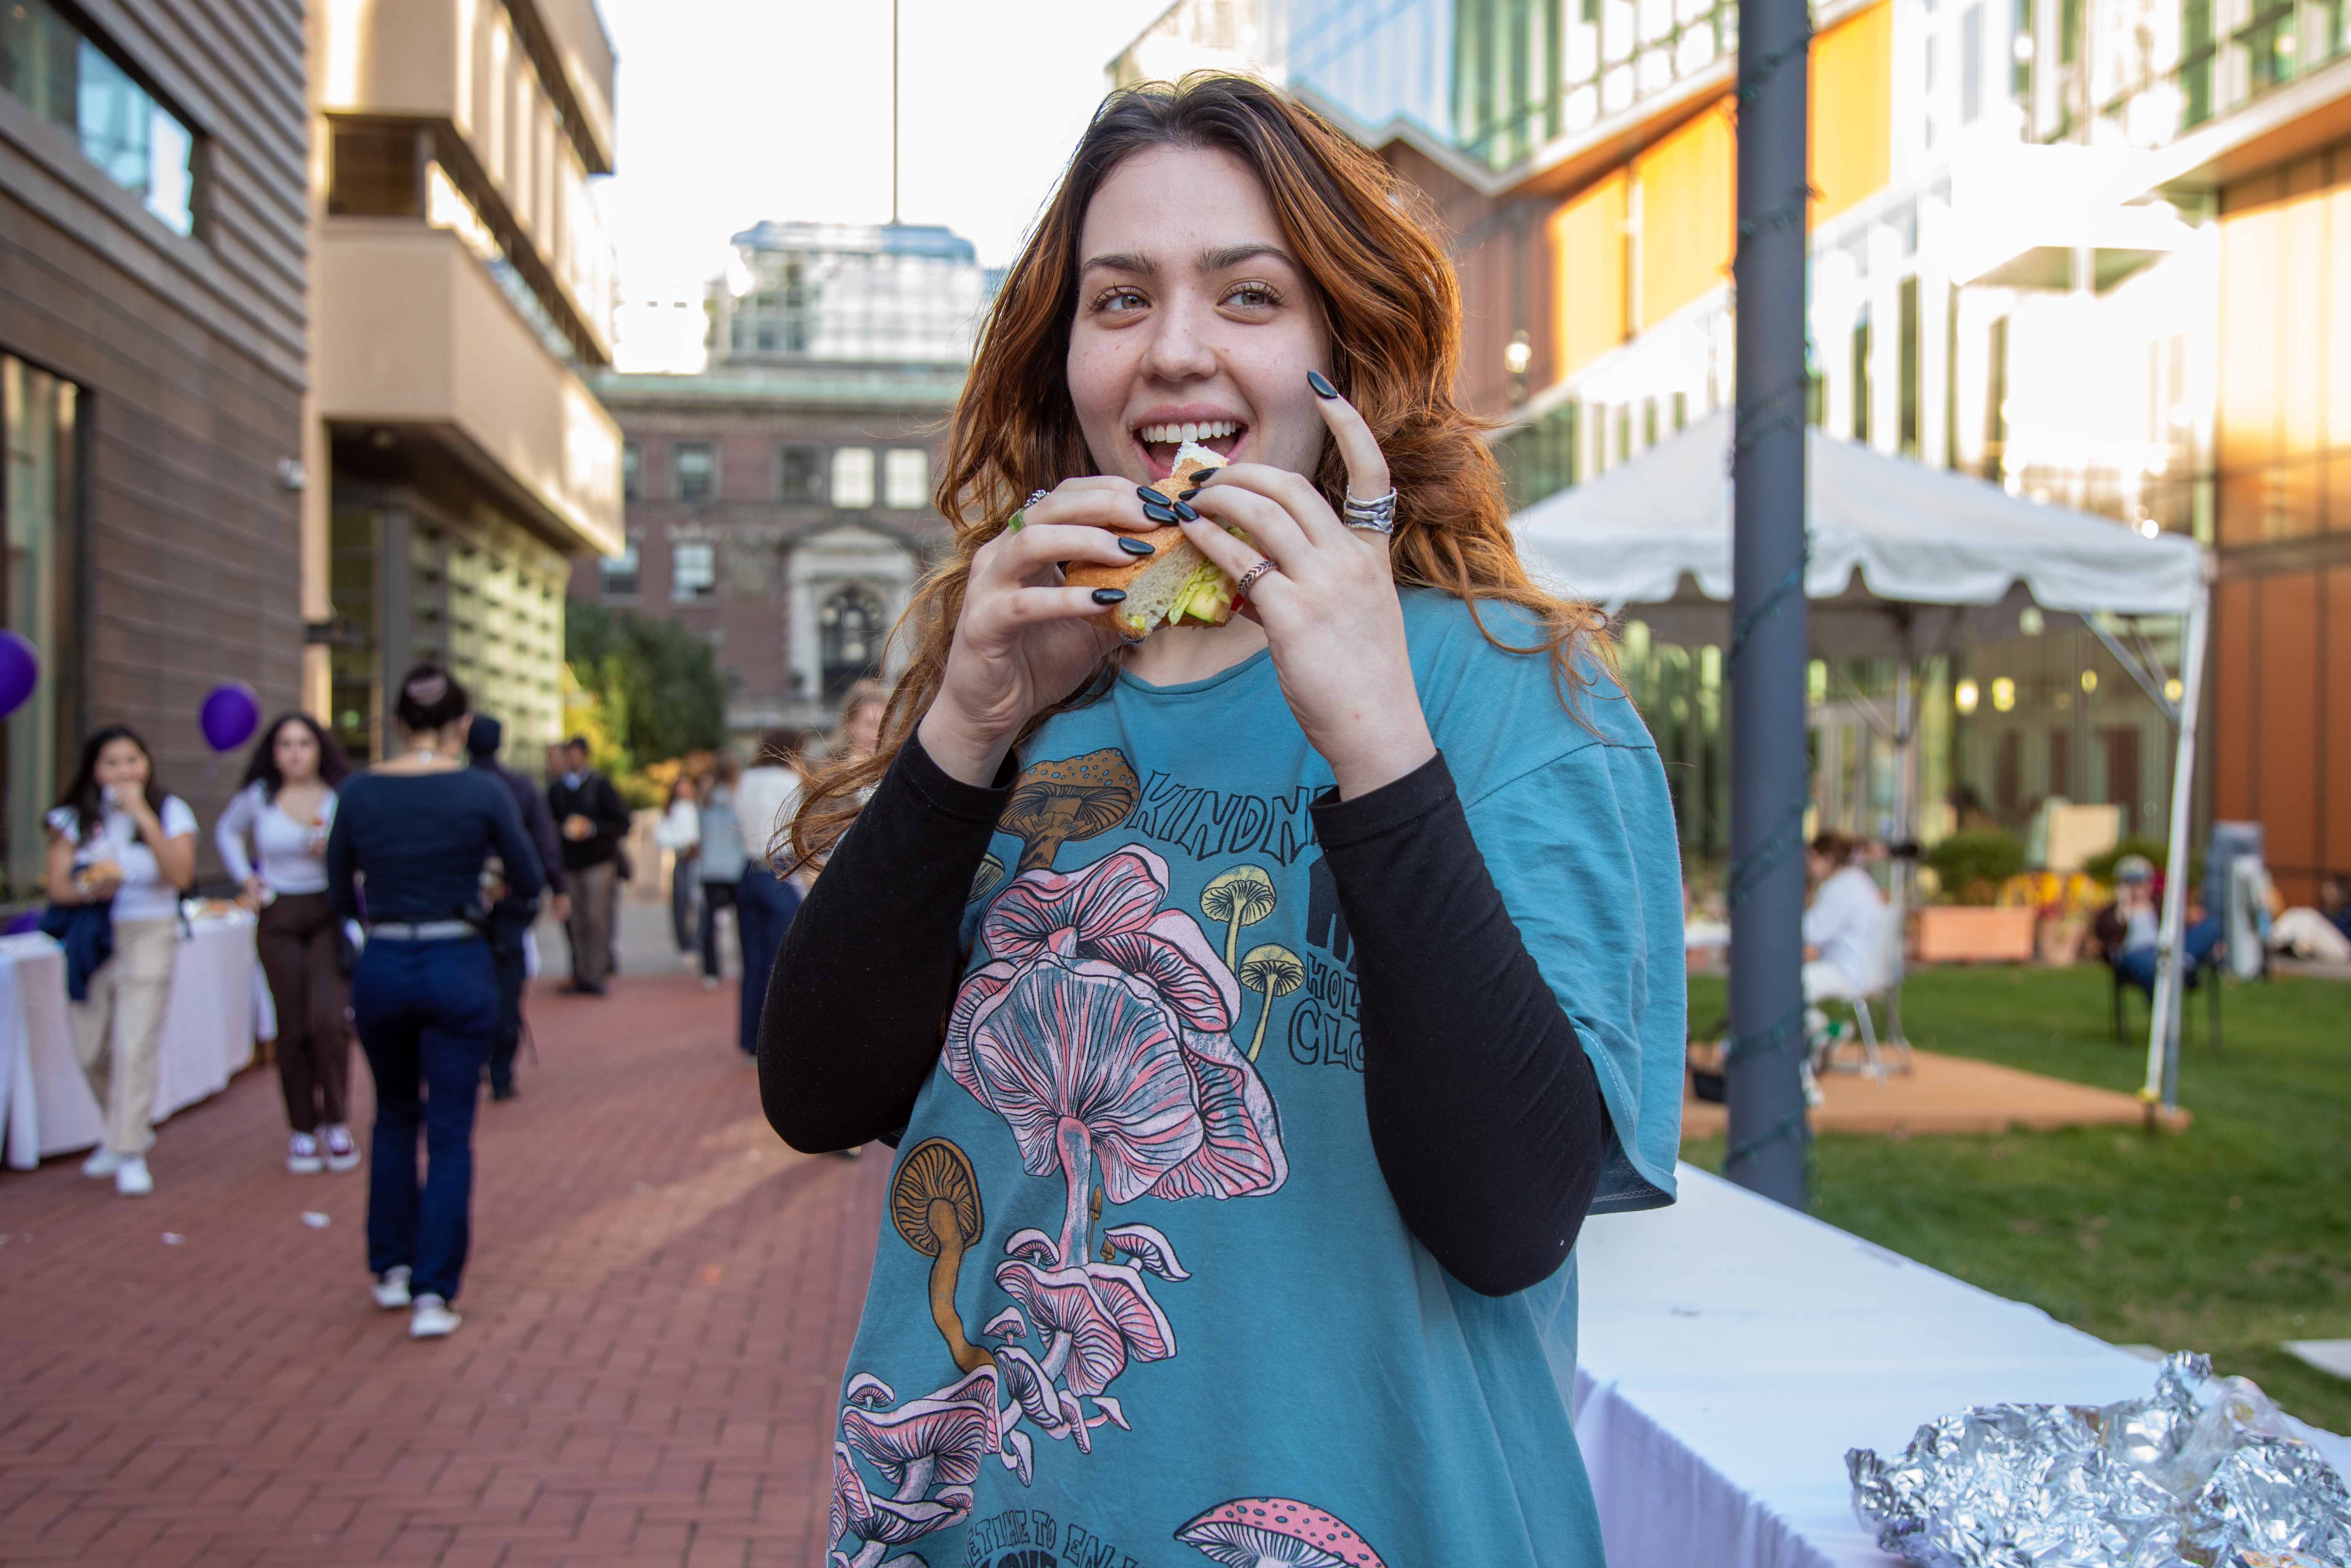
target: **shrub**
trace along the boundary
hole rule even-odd
[[[2024,868],[2023,845],[2012,835],[1997,830],[1972,830],[1950,834],[1927,852],[1925,858],[1951,903],[1988,906],[1995,902],[2001,886]]]
[[[2166,867],[2168,845],[2159,840],[2146,838],[2128,838],[2119,841],[2111,849],[2085,860],[2081,870],[2102,883],[2113,883],[2116,865],[2126,856],[2135,854],[2145,857],[2158,873]]]

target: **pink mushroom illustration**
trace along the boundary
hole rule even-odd
[[[998,1267],[997,1281],[1048,1337],[1048,1348],[1040,1367],[1049,1379],[1065,1375],[1069,1391],[1079,1396],[1099,1396],[1124,1369],[1130,1359],[1147,1362],[1170,1358],[1176,1353],[1175,1333],[1133,1267],[1091,1262],[1048,1270],[1024,1260],[1011,1259]]]
[[[1162,909],[1169,883],[1166,862],[1148,850],[1128,846],[1076,873],[1028,872],[1003,891],[982,921],[978,942],[991,959],[1018,962],[1049,952],[1104,960],[1144,979],[1162,994],[1186,1028],[1207,1031],[1229,1030],[1238,1016],[1239,985],[1197,924],[1180,911]]]
[[[850,1568],[872,1568],[883,1551],[959,1521],[969,1511],[970,1484],[977,1479],[981,1460],[997,1450],[999,1439],[995,1370],[985,1366],[938,1396],[910,1401],[893,1411],[852,1405],[843,1410],[841,1426],[847,1448],[866,1459],[897,1490],[888,1498],[866,1496],[867,1522],[861,1528],[848,1523],[857,1510],[853,1498],[844,1498],[840,1471],[849,1457],[837,1447],[835,1495],[846,1526],[866,1543],[850,1562]]]
[[[1233,1500],[1207,1511],[1176,1531],[1175,1540],[1191,1545],[1225,1568],[1386,1568],[1380,1557],[1354,1531],[1328,1511],[1292,1500],[1262,1498]]]
[[[846,1533],[863,1541],[873,1514],[872,1500],[846,1446],[837,1442],[833,1450],[832,1484],[829,1518],[830,1529],[828,1540],[837,1542]]]

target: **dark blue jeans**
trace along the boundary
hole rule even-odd
[[[2193,979],[2196,971],[2203,966],[2222,936],[2220,920],[2209,915],[2205,920],[2186,926],[2181,936],[2188,977]],[[2115,967],[2124,978],[2151,997],[2157,976],[2157,949],[2151,946],[2125,950],[2115,958]]]
[[[736,886],[735,900],[743,967],[739,996],[739,1046],[746,1054],[756,1056],[760,1013],[780,944],[802,898],[799,889],[762,865],[747,866]]]
[[[376,1111],[371,1160],[368,1229],[369,1270],[379,1276],[396,1264],[412,1268],[411,1292],[455,1299],[467,1250],[473,1166],[471,1137],[481,1077],[497,1018],[497,988],[488,943],[476,939],[408,942],[378,938],[366,943],[354,975],[351,998],[355,1022],[376,1085]],[[420,1193],[416,1146],[422,1127],[429,1166]]]

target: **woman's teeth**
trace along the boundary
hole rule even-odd
[[[1148,424],[1141,427],[1136,432],[1139,439],[1146,444],[1199,442],[1236,435],[1240,428],[1236,422],[1211,421],[1197,423]]]

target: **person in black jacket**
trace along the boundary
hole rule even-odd
[[[515,1098],[513,1069],[521,1032],[521,1000],[527,977],[525,938],[538,914],[538,900],[518,898],[510,892],[489,911],[487,933],[498,989],[498,1017],[487,1062],[493,1101]],[[559,921],[569,917],[569,903],[560,842],[548,802],[529,778],[500,765],[496,759],[504,734],[500,721],[486,715],[475,715],[468,730],[466,745],[473,768],[496,774],[512,794],[545,878],[551,911]]]
[[[567,991],[601,997],[611,967],[621,843],[631,825],[630,814],[612,782],[591,767],[589,742],[577,735],[565,743],[565,772],[548,782],[548,800],[562,840],[562,861],[569,885],[570,908],[565,924],[572,955],[572,975]]]

